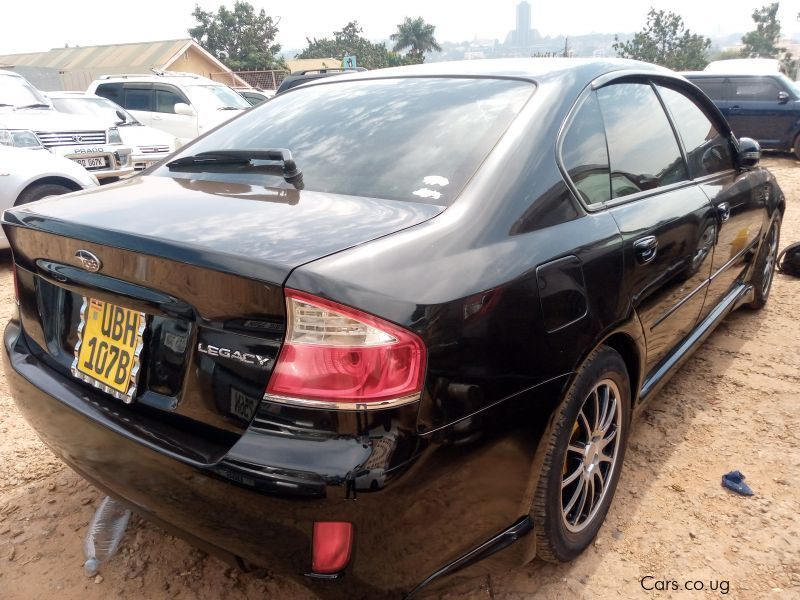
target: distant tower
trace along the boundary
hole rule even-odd
[[[529,3],[523,0],[516,6],[516,28],[514,33],[515,45],[519,47],[527,47],[531,45],[531,7]]]

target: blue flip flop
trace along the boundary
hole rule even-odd
[[[750,488],[744,481],[745,477],[740,471],[736,470],[728,473],[722,476],[721,485],[726,488],[731,490],[741,495],[748,496],[753,496],[754,492]]]

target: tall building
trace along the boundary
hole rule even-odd
[[[529,3],[523,0],[516,6],[516,28],[514,32],[514,45],[520,47],[526,47],[530,46],[532,42],[531,29],[531,7]]]

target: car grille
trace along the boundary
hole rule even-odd
[[[37,131],[36,134],[42,144],[47,148],[59,146],[67,146],[93,144],[106,144],[106,131],[84,131],[62,132],[47,132]]]
[[[145,154],[154,153],[165,153],[169,151],[169,146],[165,145],[159,145],[155,146],[140,146],[139,148],[140,152]]]

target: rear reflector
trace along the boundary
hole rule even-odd
[[[417,335],[394,324],[355,309],[296,290],[286,290],[287,310],[287,335],[266,390],[265,398],[270,401],[333,409],[365,408],[379,408],[413,402],[419,399],[424,377],[426,350],[423,342]]]
[[[315,522],[313,526],[312,551],[312,572],[319,574],[332,574],[340,572],[347,566],[351,556],[353,540],[353,524],[348,522]]]

